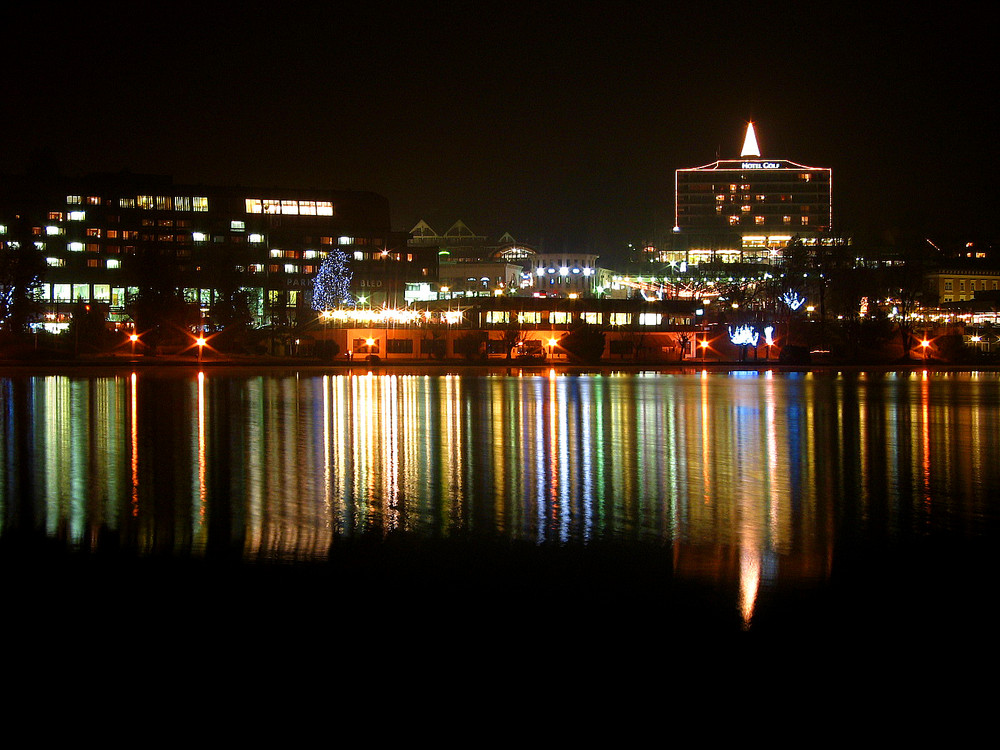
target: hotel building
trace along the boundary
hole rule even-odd
[[[702,166],[678,169],[675,173],[675,217],[671,250],[658,260],[695,264],[718,261],[727,262],[771,263],[779,258],[781,249],[796,237],[808,246],[827,241],[832,227],[832,174],[829,168],[806,166],[786,159],[762,158],[753,123],[748,123],[740,159],[722,159]]]

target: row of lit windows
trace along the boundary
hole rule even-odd
[[[741,215],[731,215],[729,218],[729,224],[735,226],[740,224],[742,219]],[[765,217],[758,215],[754,217],[754,223],[757,225],[765,225]],[[785,225],[792,225],[792,216],[782,216],[782,223]],[[804,226],[809,225],[809,221],[810,217],[806,216],[800,216],[800,223]]]
[[[551,311],[547,313],[549,325],[572,325],[574,321],[594,325],[602,325],[602,313],[585,311],[576,313],[564,311]],[[485,319],[486,324],[491,325],[509,324],[512,319],[512,313],[508,311],[491,310],[486,312]],[[534,311],[515,313],[513,319],[522,324],[543,324],[542,312]],[[644,326],[657,326],[664,323],[664,316],[660,313],[639,313],[637,319],[638,324]],[[621,326],[630,325],[635,316],[631,313],[608,313],[608,324],[614,326]],[[682,319],[676,320],[669,317],[668,322],[672,324],[679,322],[683,324],[688,323],[689,319]]]
[[[135,197],[123,197],[119,199],[119,207],[129,209],[137,208],[145,210],[165,210],[203,212],[209,211],[209,201],[207,196],[163,196],[139,195]],[[85,202],[83,196],[77,195],[69,195],[66,199],[67,205],[101,205],[101,198],[94,196],[88,196]],[[83,220],[74,218],[74,215],[84,215],[84,211],[72,211],[68,213],[70,220]]]
[[[44,302],[59,302],[68,303],[80,300],[84,302],[103,302],[115,307],[124,306],[126,287],[116,287],[106,284],[80,284],[58,283],[54,284],[42,283],[37,288],[37,300]],[[129,288],[132,295],[137,292],[137,288]]]
[[[998,281],[994,280],[988,280],[984,279],[979,282],[979,291],[985,291],[989,289],[998,290]],[[953,280],[944,280],[944,291],[953,291]],[[966,280],[958,280],[958,290],[962,292],[966,290]],[[976,285],[977,283],[975,279],[969,281],[969,291],[976,291]],[[992,285],[991,287],[987,285]]]
[[[752,199],[758,202],[766,202],[770,199],[765,194],[744,194],[727,196],[723,194],[717,194],[715,198],[717,202],[728,202],[732,203],[740,200],[745,201],[749,201]],[[792,194],[782,194],[771,196],[770,200],[776,200],[780,202],[795,202],[795,196]],[[810,191],[808,195],[814,195]]]
[[[334,216],[334,210],[333,203],[329,201],[260,199],[248,198],[245,202],[247,213],[255,214],[306,215],[313,216]]]

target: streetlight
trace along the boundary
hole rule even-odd
[[[923,349],[923,358],[926,362],[927,356],[927,350],[930,344],[930,342],[926,337],[921,341],[921,345]]]
[[[554,346],[559,342],[554,338],[549,338],[547,342],[549,347],[549,356],[550,362],[553,358],[553,352]]]
[[[707,338],[707,334],[705,334],[701,341],[699,345],[702,350],[702,357],[703,361],[706,359],[707,355],[708,342]]]
[[[203,349],[208,340],[202,335],[196,339],[196,344],[198,348],[198,361],[201,362],[202,358]]]
[[[135,353],[135,346],[140,337],[134,332],[129,335],[129,339],[131,346],[131,356],[134,357]]]

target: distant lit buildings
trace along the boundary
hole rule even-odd
[[[719,159],[703,166],[677,169],[675,173],[675,218],[671,250],[655,260],[696,264],[713,261],[730,262],[773,262],[793,239],[798,238],[807,246],[830,240],[832,226],[832,174],[829,168],[807,166],[788,160],[761,157],[754,128],[751,122],[747,128],[740,159]]]
[[[414,291],[409,298],[416,300],[444,298],[507,295],[564,297],[601,296],[609,284],[610,272],[598,267],[599,256],[591,253],[568,251],[556,253],[545,252],[517,241],[507,232],[493,242],[485,236],[475,234],[463,221],[456,221],[444,234],[439,235],[423,220],[411,229],[408,247],[437,250],[439,263],[438,288],[435,292],[430,285],[421,285],[421,291]]]
[[[41,250],[47,267],[40,293],[49,329],[63,328],[75,301],[107,305],[111,321],[125,321],[127,303],[148,280],[176,285],[189,303],[207,311],[222,287],[247,290],[257,324],[288,323],[316,314],[310,309],[312,280],[330,249],[341,248],[351,261],[353,295],[379,303],[402,299],[407,282],[437,279],[437,254],[406,247],[406,234],[391,232],[388,201],[375,193],[275,188],[249,188],[175,184],[170,177],[121,173],[72,178],[52,177],[4,177],[0,184],[0,242],[32,242]]]
[[[966,268],[958,267],[944,268],[925,274],[928,290],[932,296],[929,302],[933,303],[935,297],[938,304],[945,303],[971,301],[978,296],[984,299],[989,298],[995,302],[1000,291],[1000,269],[992,268],[979,268],[972,266]]]

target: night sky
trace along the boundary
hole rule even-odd
[[[995,240],[997,189],[997,65],[985,18],[876,5],[861,10],[768,3],[710,4],[504,3],[375,4],[363,11],[346,4],[175,3],[148,10],[97,11],[98,4],[70,10],[48,5],[0,12],[7,46],[1,89],[5,106],[0,173],[21,172],[34,150],[46,150],[66,174],[124,170],[172,175],[178,182],[371,190],[389,198],[394,230],[409,230],[421,217],[442,233],[458,218],[482,234],[506,232],[550,250],[583,247],[613,259],[629,242],[640,243],[670,230],[675,169],[738,156],[746,121],[754,120],[763,156],[833,168],[835,230],[876,242],[904,243],[924,236],[939,244]]]

